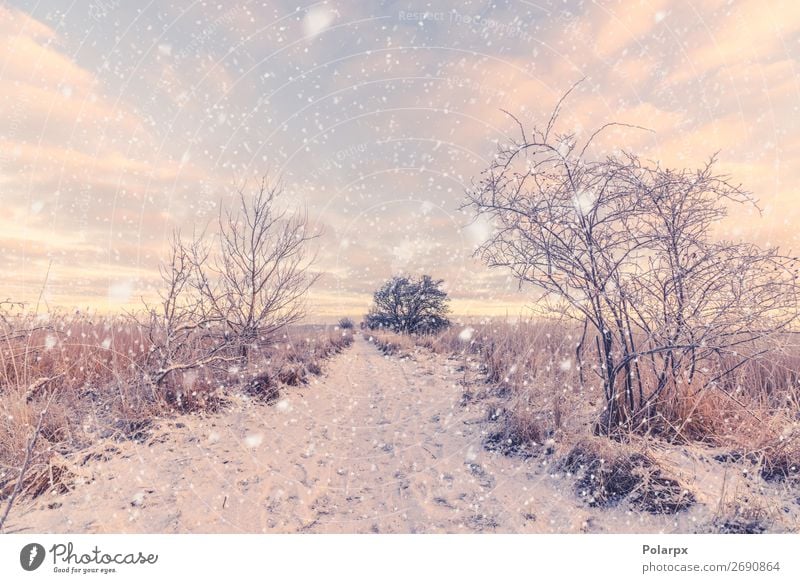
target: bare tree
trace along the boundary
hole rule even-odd
[[[695,391],[719,386],[731,372],[752,358],[766,353],[774,347],[780,333],[790,331],[797,320],[797,275],[794,258],[781,255],[777,249],[761,249],[754,245],[711,236],[713,229],[726,215],[729,204],[756,205],[749,195],[713,172],[714,159],[695,172],[666,170],[654,165],[645,168],[636,158],[628,157],[632,187],[644,204],[642,233],[638,234],[647,253],[647,266],[644,274],[619,283],[629,321],[628,325],[642,344],[638,348],[631,339],[631,354],[622,365],[626,373],[642,351],[647,352],[652,390],[647,397],[641,394],[632,409],[639,409],[642,419],[651,419],[658,411],[653,405],[665,391],[679,396],[695,383],[699,365],[715,369],[713,375],[704,375]],[[634,402],[634,395],[628,395],[628,401]]]
[[[440,288],[444,280],[434,280],[427,274],[418,279],[402,276],[395,276],[376,291],[373,298],[374,304],[364,320],[368,328],[384,328],[404,333],[422,333],[435,332],[450,325],[446,315],[449,310],[447,293]]]
[[[249,344],[299,320],[304,316],[303,297],[319,275],[310,273],[310,266],[314,259],[307,254],[308,243],[318,236],[310,231],[307,213],[291,213],[287,210],[277,208],[281,188],[280,184],[270,184],[265,177],[252,197],[248,196],[243,188],[238,191],[238,208],[231,210],[222,208],[219,218],[219,250],[210,262],[195,261],[202,304],[212,318],[221,322],[238,341],[245,355]]]
[[[170,373],[192,369],[234,359],[227,354],[231,339],[219,330],[219,319],[203,308],[201,297],[197,292],[200,287],[198,280],[198,265],[202,265],[207,258],[206,249],[199,244],[203,237],[196,237],[188,248],[177,230],[172,236],[168,260],[159,267],[162,284],[159,294],[160,300],[156,306],[146,306],[146,320],[144,328],[148,336],[149,344],[146,366],[151,372],[151,379],[157,386],[167,379]]]
[[[307,255],[307,244],[317,236],[309,232],[307,215],[276,208],[280,187],[263,180],[252,198],[242,188],[238,192],[238,209],[221,209],[218,224],[219,231],[215,238],[207,237],[205,232],[197,233],[187,245],[177,232],[173,235],[168,261],[161,266],[162,287],[158,306],[147,306],[148,320],[145,325],[151,346],[148,356],[154,384],[159,385],[173,372],[218,365],[247,358],[250,345],[262,339],[267,340],[278,330],[298,321],[303,315],[303,297],[318,276],[309,272],[313,258]]]
[[[647,427],[662,411],[660,405],[685,395],[690,385],[700,383],[698,391],[715,386],[731,369],[730,365],[698,380],[698,366],[724,359],[735,367],[763,351],[763,342],[790,328],[797,318],[797,285],[793,258],[783,256],[776,250],[712,238],[712,228],[726,215],[728,204],[754,204],[749,195],[713,171],[714,159],[697,171],[665,169],[626,153],[593,160],[587,154],[592,141],[604,129],[617,124],[606,124],[581,144],[573,134],[556,134],[554,129],[563,101],[562,97],[544,129],[527,132],[519,121],[520,138],[500,145],[497,156],[467,194],[466,207],[490,219],[496,230],[476,252],[491,266],[509,269],[520,281],[541,288],[547,305],[583,322],[594,332],[595,371],[601,379],[606,403],[597,429],[607,433],[620,426]]]

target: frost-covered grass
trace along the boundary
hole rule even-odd
[[[582,388],[575,359],[576,332],[561,323],[544,321],[512,322],[498,320],[455,324],[439,334],[410,337],[387,332],[367,331],[365,335],[373,337],[385,352],[409,354],[415,345],[427,348],[437,353],[455,356],[461,371],[482,377],[495,393],[504,396],[502,407],[509,433],[540,442],[564,431],[569,424],[574,429],[587,422],[592,407],[600,402],[599,388],[590,386]]]
[[[157,386],[148,381],[147,354],[150,348],[145,330],[132,318],[96,316],[80,312],[51,314],[46,317],[31,315],[13,306],[5,306],[0,318],[0,500],[7,496],[16,483],[32,436],[41,416],[40,430],[25,478],[25,492],[30,495],[64,487],[70,463],[65,458],[101,439],[141,439],[155,418],[181,413],[208,412],[223,407],[231,394],[240,393],[269,400],[277,396],[281,385],[303,383],[309,374],[320,374],[324,359],[352,343],[352,332],[324,326],[294,326],[275,335],[252,352],[246,369],[236,366],[205,367],[172,374],[167,381]]]
[[[747,454],[762,454],[769,458],[796,453],[800,445],[800,346],[791,345],[788,338],[778,350],[773,350],[745,363],[716,382],[707,383],[738,362],[721,357],[714,365],[702,369],[678,392],[666,393],[658,403],[660,421],[644,429],[647,434],[672,442],[684,443],[693,442],[735,446]],[[439,335],[418,337],[415,342],[436,352],[461,355],[468,366],[479,369],[490,383],[506,389],[518,400],[515,415],[538,419],[546,424],[545,433],[550,434],[562,429],[567,416],[583,411],[576,421],[585,424],[593,419],[603,407],[600,383],[588,346],[580,359],[575,352],[582,330],[560,322],[531,320],[522,322],[488,321],[454,326]]]
[[[484,320],[458,323],[440,334],[412,337],[385,332],[365,331],[387,353],[409,356],[422,347],[447,356],[465,373],[465,386],[470,398],[486,401],[489,417],[503,428],[488,444],[511,454],[536,452],[562,460],[562,467],[581,468],[603,482],[623,475],[622,484],[588,484],[584,475],[580,495],[615,500],[607,491],[630,489],[640,495],[640,476],[651,476],[641,484],[657,484],[657,506],[683,508],[692,498],[663,466],[664,455],[678,459],[688,453],[713,465],[708,472],[723,474],[727,467],[747,479],[747,495],[726,491],[712,493],[720,499],[714,531],[757,531],[768,523],[770,501],[755,502],[767,483],[787,491],[790,499],[797,497],[800,478],[800,347],[785,344],[739,367],[721,381],[702,387],[734,363],[724,358],[702,370],[678,393],[666,394],[659,404],[659,421],[638,432],[627,430],[610,438],[593,435],[604,404],[602,386],[586,351],[580,361],[575,351],[583,330],[561,322]],[[611,473],[588,470],[611,459],[616,460]]]

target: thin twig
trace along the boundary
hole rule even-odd
[[[38,422],[34,432],[28,444],[24,461],[20,471],[20,474],[11,495],[8,500],[5,511],[0,521],[0,531],[2,531],[7,518],[16,499],[23,487],[24,477],[28,469],[33,456],[34,448],[40,434],[44,417],[47,411],[47,407],[40,412]]]

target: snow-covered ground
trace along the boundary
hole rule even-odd
[[[84,480],[66,495],[47,494],[33,501],[19,503],[8,526],[8,532],[129,533],[323,532],[350,533],[531,532],[695,532],[705,530],[720,510],[720,498],[732,495],[744,502],[770,493],[746,491],[747,485],[736,477],[739,472],[696,449],[668,448],[651,453],[694,492],[698,502],[688,510],[671,516],[634,512],[623,503],[611,508],[591,508],[575,494],[575,478],[556,471],[555,456],[509,457],[484,449],[483,442],[492,429],[481,401],[463,405],[463,378],[456,361],[421,350],[413,360],[382,355],[373,344],[358,336],[354,345],[328,363],[327,374],[302,387],[285,389],[280,399],[271,405],[241,402],[222,414],[184,417],[162,422],[143,443],[99,443],[94,450],[100,454],[82,466]],[[797,523],[798,505],[778,485],[767,501],[787,518],[774,529],[783,531]]]

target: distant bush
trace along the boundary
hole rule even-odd
[[[444,280],[435,280],[426,274],[418,279],[402,276],[395,276],[375,292],[373,306],[365,319],[365,325],[372,330],[378,328],[403,333],[428,333],[437,332],[449,326],[450,322],[445,315],[449,312],[449,299],[446,292],[441,289]]]
[[[355,328],[355,323],[351,318],[347,317],[342,317],[338,322],[338,328],[345,330],[351,330]]]

